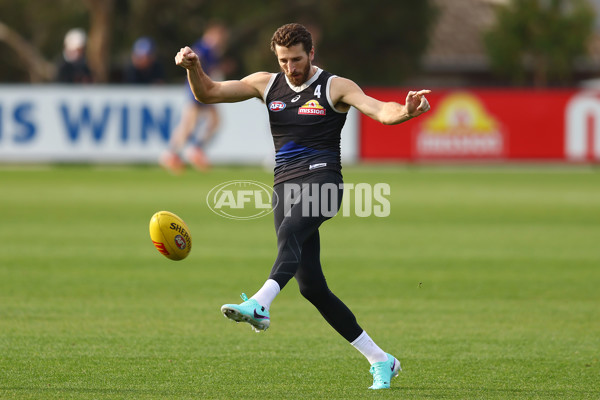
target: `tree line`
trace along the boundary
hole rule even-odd
[[[181,82],[186,75],[173,63],[173,57],[180,47],[194,43],[211,22],[220,21],[228,27],[230,32],[226,56],[234,67],[228,70],[226,78],[239,78],[257,70],[277,71],[278,67],[269,47],[271,35],[276,28],[287,22],[301,22],[312,30],[316,40],[316,64],[367,85],[398,85],[418,72],[420,60],[427,47],[429,35],[435,25],[439,11],[434,0],[373,0],[369,2],[353,0],[290,0],[286,1],[168,0],[0,0],[0,83],[51,82],[56,72],[56,61],[60,57],[64,35],[70,28],[81,27],[88,33],[87,58],[96,83],[119,82],[123,67],[127,63],[133,42],[141,36],[149,36],[157,43],[158,55],[164,65],[168,83]],[[545,86],[557,82],[569,82],[574,61],[585,54],[587,43],[591,37],[595,15],[587,0],[511,0],[505,5],[499,5],[497,22],[483,37],[492,71],[508,84]]]

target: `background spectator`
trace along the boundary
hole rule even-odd
[[[153,40],[148,37],[140,37],[133,45],[130,64],[126,67],[124,75],[124,82],[134,84],[156,84],[165,82],[165,74],[162,64],[158,61],[156,53],[156,46]]]
[[[92,76],[85,57],[85,53],[87,36],[83,29],[79,28],[75,28],[68,31],[64,39],[64,47],[61,59],[58,65],[56,81],[64,83],[88,83],[92,82]]]

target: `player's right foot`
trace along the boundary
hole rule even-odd
[[[166,151],[160,156],[159,163],[162,167],[175,174],[181,174],[185,169],[185,164],[177,154],[170,151]]]
[[[386,353],[388,358],[387,361],[379,362],[372,364],[370,371],[373,376],[373,385],[368,389],[389,389],[392,378],[398,375],[398,373],[401,369],[400,363],[395,357],[391,355]]]
[[[270,313],[254,299],[248,299],[245,293],[242,293],[241,298],[245,301],[240,304],[226,304],[221,307],[221,311],[225,317],[237,322],[248,322],[256,332],[265,331],[270,325]]]
[[[186,156],[190,162],[197,170],[202,171],[206,171],[210,168],[210,164],[207,157],[201,149],[197,147],[193,147],[186,152]]]

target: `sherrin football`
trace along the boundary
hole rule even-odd
[[[166,211],[159,211],[152,216],[149,226],[150,236],[153,243],[159,252],[169,259],[177,261],[186,258],[190,253],[192,246],[192,242],[190,230],[182,219],[173,213]]]

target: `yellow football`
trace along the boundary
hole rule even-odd
[[[169,259],[177,261],[186,258],[190,253],[192,246],[192,242],[190,230],[182,219],[173,213],[166,211],[159,211],[152,216],[149,226],[150,236],[154,245],[159,252]]]

